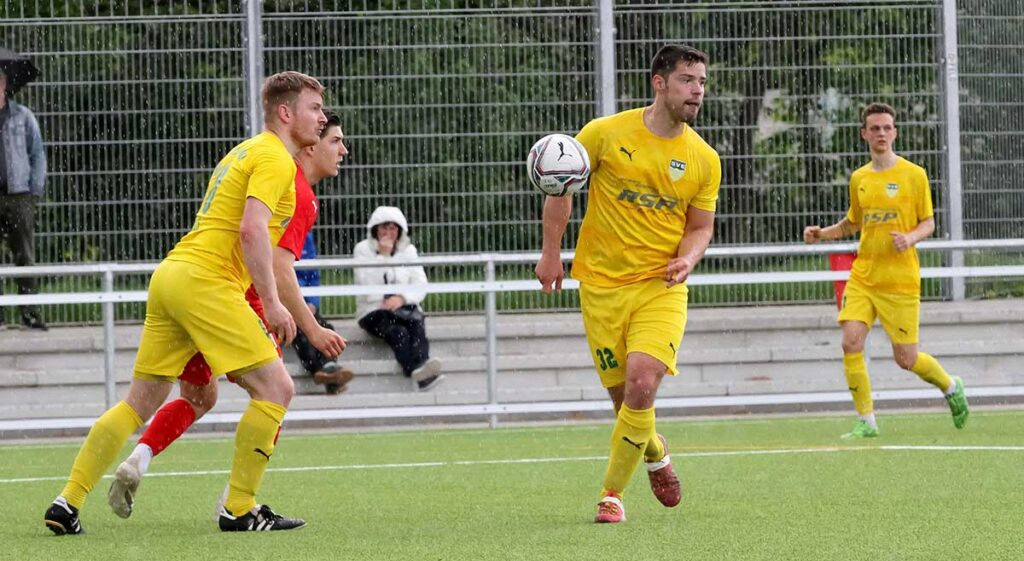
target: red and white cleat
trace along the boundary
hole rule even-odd
[[[614,493],[610,493],[599,501],[598,506],[597,514],[595,518],[595,523],[617,523],[625,521],[624,507],[620,497]]]
[[[679,481],[670,462],[667,444],[664,437],[660,434],[656,435],[661,441],[665,450],[665,455],[661,460],[650,462],[645,462],[647,469],[652,492],[663,505],[670,508],[678,505],[681,500],[681,489]]]

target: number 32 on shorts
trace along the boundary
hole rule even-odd
[[[619,365],[611,349],[606,347],[604,348],[599,348],[595,349],[595,354],[598,361],[598,365],[601,370],[604,371],[610,368],[617,368]]]

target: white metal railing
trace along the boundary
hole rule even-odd
[[[467,409],[463,414],[489,414],[493,427],[497,420],[497,411],[504,411],[497,399],[497,316],[496,293],[534,291],[540,289],[536,280],[495,280],[496,264],[534,263],[539,259],[540,253],[503,254],[499,253],[470,254],[422,256],[414,260],[398,260],[391,263],[347,258],[310,260],[297,263],[297,269],[325,269],[391,266],[395,264],[422,265],[481,264],[485,271],[485,280],[475,281],[430,283],[430,293],[485,293],[486,364],[488,402]],[[103,275],[103,292],[59,293],[28,295],[0,295],[0,306],[69,304],[84,303],[101,304],[103,309],[106,402],[108,407],[117,402],[114,372],[114,303],[146,302],[147,291],[114,291],[114,275],[151,273],[159,263],[150,262],[129,264],[111,263],[0,268],[0,283],[5,277]],[[835,281],[848,279],[849,271],[796,271],[705,274],[692,274],[686,283],[695,286]],[[708,248],[706,258],[812,255],[854,252],[856,243],[729,247]],[[1024,265],[969,266],[922,268],[921,278],[1024,277]],[[917,244],[918,249],[924,251],[1001,250],[1024,249],[1024,238],[999,240],[927,241]],[[393,293],[394,285],[337,285],[303,288],[303,294],[311,296],[350,296]],[[578,289],[578,282],[566,278],[562,289]],[[574,252],[568,251],[561,254],[563,261],[573,260]]]

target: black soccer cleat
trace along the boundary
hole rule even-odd
[[[254,510],[241,516],[233,516],[224,508],[220,509],[219,526],[221,530],[226,532],[235,531],[265,531],[299,529],[306,525],[305,520],[288,518],[274,513],[268,505],[258,505]]]
[[[80,534],[84,532],[79,519],[79,510],[73,506],[69,505],[64,497],[58,496],[53,502],[44,515],[44,520],[47,527],[49,529],[57,535],[74,534]]]

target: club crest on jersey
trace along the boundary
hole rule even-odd
[[[898,184],[894,183],[888,183],[886,189],[886,193],[889,198],[895,198],[898,194],[899,188]]]
[[[677,181],[681,179],[684,175],[686,170],[687,164],[681,161],[674,159],[670,161],[669,168],[669,173],[670,177],[673,181]]]

